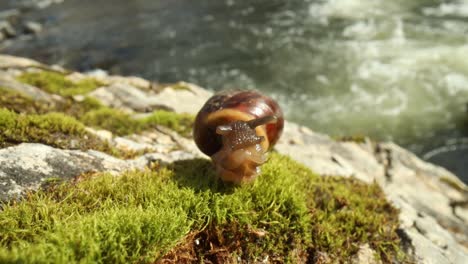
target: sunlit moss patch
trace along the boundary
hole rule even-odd
[[[273,153],[269,162],[263,168],[263,172],[255,182],[238,187],[224,184],[216,179],[210,162],[203,159],[179,161],[166,168],[125,173],[119,177],[103,174],[85,177],[73,183],[54,185],[47,190],[29,194],[24,200],[5,205],[0,213],[0,262],[40,263],[44,262],[67,263],[130,263],[134,262],[151,263],[155,261],[188,261],[192,262],[239,260],[253,262],[264,260],[295,263],[311,260],[321,251],[339,262],[348,262],[357,251],[357,246],[368,243],[383,261],[388,262],[401,257],[398,248],[399,240],[395,231],[398,225],[397,212],[385,199],[378,185],[368,185],[353,179],[323,178],[284,156]]]
[[[50,93],[58,94],[64,96],[68,96],[81,94],[85,94],[94,90],[103,84],[92,78],[88,78],[75,82],[67,79],[65,75],[60,73],[48,71],[40,71],[38,72],[28,72],[24,73],[18,77],[19,81],[35,86],[44,90]]]
[[[91,111],[89,111],[79,119],[86,125],[108,130],[118,135],[126,135],[139,132],[150,129],[158,125],[165,126],[185,136],[190,136],[192,125],[194,120],[193,116],[186,114],[179,114],[174,112],[164,111],[162,110],[153,112],[152,114],[147,117],[140,119],[135,119],[129,114],[119,110],[118,110],[105,107]]]
[[[6,108],[18,113],[44,113],[50,111],[51,107],[43,102],[36,101],[29,97],[21,93],[4,88],[0,87],[0,108]]]
[[[128,154],[122,153],[110,146],[108,142],[99,139],[85,130],[85,126],[74,118],[60,113],[50,113],[41,115],[31,114],[19,114],[9,110],[0,108],[0,148],[16,145],[22,143],[40,143],[59,148],[66,149],[78,149],[85,150],[92,149],[105,152],[117,156],[125,156]]]

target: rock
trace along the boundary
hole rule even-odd
[[[17,146],[0,149],[0,200],[4,201],[18,196],[29,190],[34,190],[38,188],[49,179],[60,179],[65,180],[74,178],[84,173],[91,172],[105,171],[117,174],[129,169],[142,169],[153,162],[158,162],[162,164],[170,163],[182,159],[190,159],[195,158],[193,154],[181,150],[168,152],[167,154],[155,153],[146,154],[133,160],[122,160],[100,152],[92,150],[86,152],[75,150],[65,150],[53,148],[42,144],[28,143],[24,143]]]
[[[105,130],[100,130],[87,127],[86,130],[88,132],[95,135],[96,136],[102,140],[109,141],[110,143],[113,139],[113,135],[112,132]]]
[[[351,261],[352,264],[378,264],[382,263],[381,261],[376,259],[376,252],[370,248],[371,247],[367,244],[360,246],[358,251]]]
[[[133,86],[140,89],[147,90],[151,87],[152,83],[149,81],[139,77],[133,76],[119,76],[109,75],[105,70],[99,69],[96,69],[89,71],[84,74],[78,73],[73,73],[67,77],[72,80],[78,81],[82,79],[91,77],[96,79],[107,85],[118,84],[123,84]]]
[[[167,106],[159,104],[153,100],[153,96],[148,94],[137,88],[133,86],[126,84],[121,83],[117,83],[109,86],[99,88],[91,92],[89,95],[101,101],[105,105],[116,108],[121,108],[134,111],[144,112],[148,112],[152,111],[156,109],[160,109],[171,110]]]
[[[15,68],[28,67],[41,66],[42,64],[36,61],[30,59],[18,57],[7,55],[0,54],[0,68]]]
[[[300,126],[286,122],[283,136],[275,147],[280,153],[286,154],[310,167],[315,172],[322,175],[336,175],[346,177],[353,176],[369,183],[375,181],[382,187],[387,196],[400,211],[401,231],[403,239],[416,258],[416,263],[464,263],[468,257],[468,249],[463,245],[468,245],[468,208],[457,208],[456,214],[450,205],[452,201],[462,201],[468,199],[468,193],[464,184],[453,174],[442,168],[423,161],[408,151],[392,143],[348,142],[339,142],[320,134],[303,130]],[[291,144],[292,139],[299,140],[304,144]]]
[[[23,0],[25,1],[21,1],[20,4],[23,8],[33,8],[42,9],[47,7],[53,4],[58,4],[63,2],[65,0]]]
[[[353,176],[366,182],[379,181],[383,181],[384,173],[383,169],[367,148],[361,147],[354,143],[333,141],[330,137],[312,132],[290,122],[286,122],[283,135],[275,147],[279,152],[290,156],[311,168],[314,172],[324,175],[331,175],[347,177]],[[290,144],[296,141],[304,142],[301,144]],[[301,131],[307,131],[306,133]]]
[[[0,21],[0,30],[6,38],[10,38],[15,37],[17,33],[16,32],[14,28],[12,26],[8,21]]]
[[[3,200],[22,194],[25,190],[37,188],[50,177],[57,177],[61,179],[70,179],[86,172],[97,171],[111,171],[118,172],[129,168],[125,162],[109,156],[102,154],[97,155],[94,151],[88,153],[74,150],[65,150],[57,149],[41,144],[30,144],[24,143],[17,146],[0,149],[0,199]]]
[[[26,84],[20,82],[16,80],[12,77],[1,72],[0,73],[0,87],[25,94],[35,100],[45,101],[46,102],[53,103],[53,102],[58,99],[51,95],[36,87]],[[1,57],[0,59],[0,65],[1,63]]]
[[[173,108],[175,112],[182,113],[189,113],[196,114],[201,108],[206,101],[211,97],[212,93],[205,90],[200,87],[193,84],[182,82],[180,82],[172,86],[168,86],[159,93],[152,98],[153,102],[156,104],[162,105]]]
[[[134,76],[123,77],[121,76],[109,76],[104,79],[104,80],[110,83],[116,84],[117,83],[121,83],[137,87],[138,88],[148,89],[151,85],[151,82],[142,78]]]
[[[14,9],[9,9],[1,11],[0,12],[0,21],[7,20],[11,19],[12,18],[18,17],[20,15],[20,11],[18,9],[12,8]]]
[[[146,150],[153,151],[155,150],[151,144],[139,143],[129,139],[122,137],[117,137],[114,139],[115,145],[117,148],[129,151],[142,151]]]
[[[24,29],[25,33],[32,34],[37,34],[41,32],[42,30],[43,29],[41,24],[36,22],[30,21],[28,21],[24,23]]]
[[[149,112],[157,109],[172,110],[179,113],[196,113],[211,95],[212,94],[195,85],[184,83],[187,88],[174,90],[173,88],[168,87],[157,94],[151,93],[126,83],[122,83],[118,82],[110,85],[106,87],[102,87],[90,93],[89,95],[98,99],[104,104],[112,107],[129,109],[140,112]]]
[[[338,141],[294,123],[286,122],[283,136],[275,147],[280,153],[288,155],[307,166],[316,173],[325,176],[355,177],[369,183],[378,182],[389,200],[399,209],[400,228],[398,232],[403,244],[403,249],[418,263],[465,263],[468,258],[468,208],[460,206],[454,209],[455,204],[463,205],[463,201],[468,201],[468,188],[455,175],[444,169],[424,161],[408,151],[390,142],[379,143],[366,140],[357,142],[351,141]],[[8,199],[22,193],[27,189],[34,189],[41,185],[47,178],[54,177],[69,179],[88,171],[107,171],[119,173],[125,170],[142,168],[154,162],[167,163],[182,159],[191,159],[197,157],[206,157],[197,148],[192,140],[182,137],[173,131],[164,127],[157,127],[152,131],[147,131],[140,134],[121,137],[115,137],[108,131],[89,129],[92,133],[118,147],[129,150],[150,152],[131,160],[123,160],[95,151],[62,150],[39,144],[24,144],[0,150],[0,199]],[[151,87],[151,82],[135,77],[109,76],[103,72],[86,74],[74,73],[68,77],[74,79],[85,78],[93,75],[107,85],[89,93],[109,106],[140,112],[134,115],[140,115],[149,110],[160,108],[195,114],[212,94],[193,84],[179,83],[155,92]],[[4,55],[0,55],[0,68],[7,70],[0,73],[0,86],[27,94],[34,98],[44,100],[54,100],[50,95],[37,88],[19,83],[14,79],[11,68],[21,68],[41,65],[34,61]],[[378,263],[369,245],[362,245],[352,263]],[[317,261],[332,261],[325,252],[315,255]],[[84,97],[76,97],[78,101]]]
[[[464,263],[468,257],[468,249],[463,245],[468,245],[468,209],[458,207],[456,216],[449,202],[462,200],[468,198],[466,191],[462,188],[455,188],[443,182],[453,182],[460,186],[465,186],[456,176],[444,169],[423,161],[408,151],[392,143],[376,143],[340,142],[316,133],[304,132],[298,125],[286,123],[283,137],[276,146],[277,151],[288,155],[310,167],[313,171],[322,175],[337,175],[347,177],[353,176],[369,183],[375,181],[382,187],[387,196],[400,211],[401,232],[405,234],[406,242],[413,251],[418,263]],[[305,142],[300,145],[290,143],[292,138]]]

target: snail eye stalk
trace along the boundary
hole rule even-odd
[[[254,119],[247,122],[247,123],[252,129],[258,126],[266,124],[275,123],[276,123],[278,119],[277,118],[276,116],[273,116],[269,115],[271,116],[266,116]]]

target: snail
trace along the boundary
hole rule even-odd
[[[226,91],[215,94],[206,102],[196,116],[193,132],[195,142],[200,150],[211,158],[215,166],[217,174],[223,181],[237,183],[252,181],[260,172],[260,166],[267,161],[267,153],[277,142],[282,132],[284,124],[284,119],[282,111],[277,102],[271,98],[254,91]]]

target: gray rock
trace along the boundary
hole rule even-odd
[[[366,140],[362,142],[341,142],[292,123],[286,122],[284,134],[275,148],[282,154],[286,154],[310,167],[313,171],[324,176],[331,175],[347,177],[355,177],[366,182],[377,182],[383,189],[387,197],[400,211],[400,228],[399,232],[405,251],[414,257],[416,263],[466,263],[468,259],[468,208],[458,207],[454,210],[451,204],[468,199],[468,188],[455,175],[444,169],[423,161],[413,154],[392,143],[377,143]],[[168,163],[178,160],[204,156],[196,147],[193,141],[182,137],[167,128],[159,127],[153,130],[138,134],[115,139],[111,133],[104,131],[93,131],[100,137],[122,148],[133,150],[149,149],[153,153],[148,153],[133,160],[121,160],[96,151],[61,150],[38,144],[25,144],[0,150],[0,199],[8,199],[30,188],[37,188],[46,178],[55,177],[69,179],[87,171],[109,171],[118,173],[124,170],[142,168],[153,162]],[[115,76],[99,73],[98,78],[108,85],[90,94],[110,106],[129,110],[142,112],[156,108],[170,108],[178,112],[196,113],[212,93],[193,85],[183,83],[168,87],[156,93],[150,89],[151,83],[140,78]],[[26,86],[16,82],[11,75],[0,72],[0,86],[5,86],[28,94],[35,98],[50,98],[50,96],[34,87]],[[38,66],[37,62],[15,57],[0,55],[0,68]],[[354,263],[373,263],[372,250],[364,244],[354,259]],[[79,73],[68,76],[72,78],[83,78],[87,76]],[[326,260],[328,256],[324,253],[317,255],[317,259]]]
[[[149,112],[158,109],[172,110],[181,113],[196,113],[211,95],[211,93],[195,85],[184,83],[184,89],[174,89],[169,86],[157,94],[141,89],[127,83],[119,82],[106,87],[102,87],[90,93],[89,95],[98,99],[104,104],[108,106],[127,109],[140,112]],[[132,79],[134,83],[137,80]]]
[[[15,30],[12,26],[8,21],[0,21],[0,32],[2,32],[3,33],[5,37],[10,38],[15,37],[17,34]]]
[[[327,136],[309,131],[306,130],[302,127],[292,123],[286,122],[283,135],[275,147],[279,152],[290,156],[311,168],[315,172],[322,175],[331,175],[347,177],[353,176],[366,182],[370,182],[377,180],[378,182],[383,181],[384,175],[384,170],[369,150],[370,147],[366,145],[360,146],[354,143],[346,142],[338,142]],[[299,144],[296,142],[303,142]]]
[[[280,153],[286,154],[310,167],[313,171],[322,175],[333,175],[347,177],[353,176],[366,182],[377,181],[389,198],[400,211],[401,232],[405,234],[405,241],[415,258],[417,263],[465,263],[468,258],[468,249],[463,245],[468,245],[468,210],[464,208],[457,208],[456,215],[450,205],[451,201],[460,201],[468,198],[465,185],[453,174],[442,168],[423,161],[408,151],[392,143],[374,143],[338,142],[326,136],[307,130],[295,124],[286,123],[283,136],[275,147]],[[453,183],[461,187],[453,188]],[[445,182],[452,182],[452,185]]]
[[[376,257],[375,257],[377,253],[373,250],[372,250],[368,244],[367,244],[360,246],[358,251],[351,261],[352,264],[378,264],[382,263],[381,261],[376,259]]]
[[[26,84],[20,82],[15,79],[11,76],[4,73],[0,72],[0,87],[14,91],[22,93],[30,97],[35,100],[38,100],[47,102],[52,103],[59,98],[54,97],[51,95],[36,87]],[[1,64],[1,58],[0,60],[0,66]]]
[[[117,83],[106,87],[102,87],[95,90],[89,94],[91,96],[99,100],[104,104],[108,106],[118,108],[142,112],[148,112],[157,109],[168,109],[168,107],[157,103],[152,100],[153,96],[146,93],[142,90],[135,87],[131,85],[121,83]]]
[[[47,7],[53,4],[58,4],[63,2],[65,0],[24,0],[20,2],[20,4],[21,6],[27,8],[35,8],[42,9]]]
[[[105,171],[117,174],[129,169],[142,169],[153,162],[158,162],[162,164],[170,163],[182,159],[191,159],[195,157],[193,154],[182,150],[172,151],[165,153],[149,153],[137,158],[133,160],[122,160],[100,152],[92,150],[86,152],[75,150],[65,150],[53,148],[42,144],[28,143],[24,143],[17,146],[0,149],[0,200],[7,200],[21,195],[27,190],[35,190],[50,178],[54,179],[58,178],[64,180],[71,179],[87,172],[92,172]]]
[[[18,68],[25,67],[38,66],[42,66],[42,64],[36,61],[30,59],[12,56],[8,55],[0,54],[0,68]]]
[[[182,113],[187,113],[196,114],[200,110],[204,103],[208,100],[212,93],[196,85],[184,82],[179,82],[173,86],[169,86],[164,89],[156,95],[152,97],[152,101],[156,104],[161,105],[172,108],[175,112]]]
[[[43,28],[41,24],[36,22],[30,21],[28,21],[24,23],[24,29],[25,33],[36,34],[40,33],[41,32]]]
[[[20,11],[18,9],[12,8],[14,9],[9,9],[1,11],[0,12],[0,21],[4,20],[8,20],[12,18],[17,17],[20,15]]]

